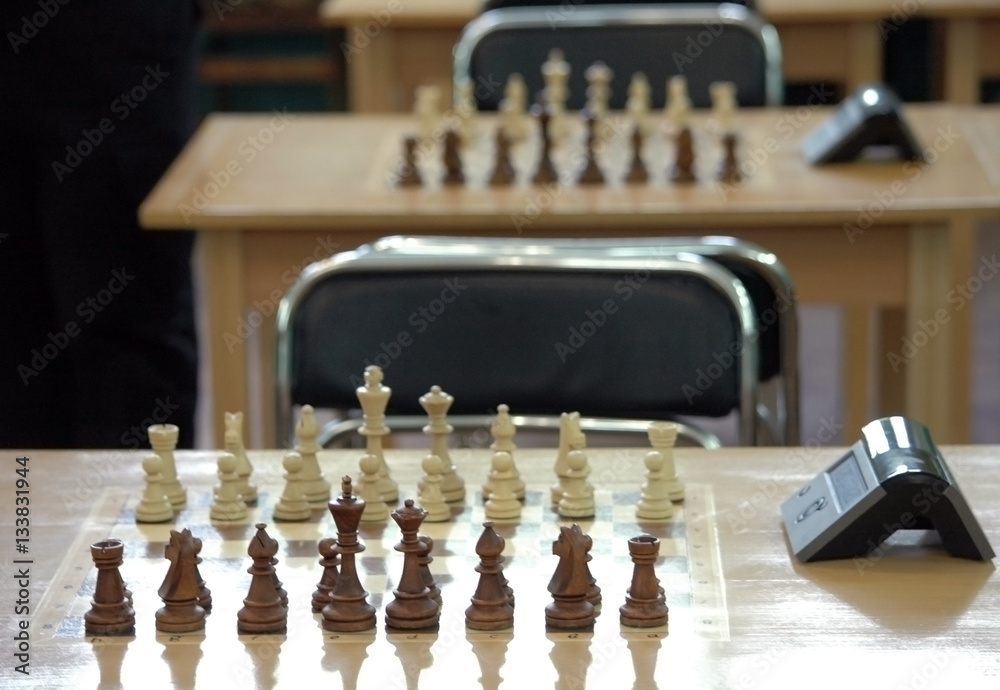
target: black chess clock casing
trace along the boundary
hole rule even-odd
[[[797,558],[805,562],[863,556],[875,552],[883,541],[899,529],[937,530],[946,551],[953,556],[976,560],[991,560],[994,552],[926,427],[911,419],[895,416],[872,421],[862,429],[862,437],[842,456],[783,503],[781,511],[788,539]]]

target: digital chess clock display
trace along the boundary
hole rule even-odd
[[[864,495],[868,488],[861,473],[857,460],[853,452],[849,452],[846,456],[836,463],[827,473],[831,485],[839,506],[843,509],[854,504]]]

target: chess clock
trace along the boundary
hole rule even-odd
[[[921,150],[903,116],[901,101],[892,91],[880,84],[870,84],[860,88],[838,105],[833,114],[803,138],[801,146],[804,158],[810,165],[854,161],[863,157],[884,159],[889,158],[916,161],[922,161]]]
[[[865,556],[898,529],[933,529],[939,533],[943,547],[953,556],[976,560],[991,560],[994,552],[925,426],[908,418],[896,416],[873,420],[862,429],[862,437],[850,450],[784,502],[781,509],[788,539],[797,558],[804,562]]]

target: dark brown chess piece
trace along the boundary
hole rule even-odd
[[[577,183],[582,185],[589,184],[604,184],[605,178],[597,162],[595,149],[596,143],[596,132],[597,118],[592,112],[586,112],[584,115],[587,133],[586,140],[585,163],[577,179]]]
[[[420,572],[418,552],[423,548],[418,536],[418,531],[427,514],[425,510],[414,505],[413,499],[405,499],[403,507],[392,511],[391,516],[402,532],[402,539],[393,548],[402,553],[404,558],[402,572],[397,586],[393,591],[394,599],[385,606],[385,623],[388,628],[402,630],[435,630],[438,624],[440,615],[440,606],[431,596],[431,591],[424,582]]]
[[[165,549],[165,556],[170,562],[170,566],[158,593],[164,604],[155,614],[156,628],[159,632],[172,633],[194,632],[204,628],[206,612],[197,602],[201,593],[196,565],[199,547],[188,528],[181,531],[171,530],[170,539]]]
[[[422,186],[422,179],[417,165],[416,152],[418,141],[416,137],[409,136],[404,139],[404,159],[402,169],[396,184],[401,187]]]
[[[465,619],[467,627],[477,630],[502,630],[513,626],[514,612],[503,586],[500,558],[505,545],[504,539],[497,534],[491,521],[487,521],[475,548],[477,554],[480,558],[480,563],[475,569],[480,575],[477,588],[471,599],[471,605],[465,610]]]
[[[498,126],[496,130],[495,139],[495,162],[494,167],[489,179],[490,186],[506,186],[510,185],[514,182],[516,174],[512,164],[510,151],[511,143],[502,126]]]
[[[332,538],[324,538],[319,541],[318,550],[321,557],[318,561],[323,568],[323,572],[311,599],[313,613],[319,613],[330,600],[330,596],[336,585],[338,574],[339,559],[336,548],[336,540]]]
[[[628,544],[629,553],[634,565],[632,580],[626,598],[626,603],[620,607],[620,624],[626,626],[644,628],[666,625],[668,618],[668,609],[659,586],[659,581],[654,572],[654,564],[659,553],[660,542],[656,537],[646,534],[629,539]]]
[[[592,574],[589,568],[589,563],[592,559],[590,552],[593,543],[590,535],[585,535],[586,539],[585,546],[587,553],[583,566],[588,583],[588,589],[586,598],[595,608],[595,615],[599,615],[602,602],[601,588],[597,584],[596,578]]]
[[[640,184],[648,182],[649,177],[648,172],[642,157],[642,151],[644,143],[644,137],[640,127],[637,123],[633,128],[631,135],[631,157],[628,170],[625,177],[625,182],[632,184]]]
[[[202,539],[193,536],[196,551],[195,570],[195,575],[199,584],[199,589],[198,604],[205,610],[206,614],[211,613],[213,601],[211,594],[204,579],[202,578],[198,567],[202,562],[200,555],[202,547]],[[130,592],[128,597],[132,598]]]
[[[433,541],[431,537],[424,535],[419,535],[418,538],[421,545],[421,549],[418,553],[418,561],[423,582],[429,588],[431,597],[440,605],[442,603],[441,590],[437,585],[429,566],[433,559],[431,553],[433,550]]]
[[[257,530],[248,547],[248,554],[254,562],[247,571],[252,577],[247,597],[243,601],[244,605],[237,613],[237,629],[240,634],[277,634],[286,632],[288,609],[283,603],[276,584],[276,577],[274,563],[274,557],[278,549],[278,543],[265,532],[265,523],[256,523]]]
[[[718,181],[729,184],[736,184],[742,180],[742,176],[739,170],[736,154],[736,150],[738,142],[738,136],[732,132],[728,132],[722,136],[723,154],[723,160],[719,170]]]
[[[445,173],[442,183],[447,186],[464,184],[465,180],[460,153],[460,137],[456,131],[449,129],[445,134],[443,152],[443,161]]]
[[[560,526],[560,533],[552,548],[554,554],[559,557],[559,562],[548,586],[548,590],[554,600],[545,607],[545,618],[547,626],[558,629],[577,630],[592,630],[596,617],[596,612],[593,605],[587,598],[591,585],[586,566],[588,551],[592,543],[589,537],[583,533],[579,525],[575,524],[570,527]]]
[[[689,183],[695,181],[694,166],[695,159],[691,129],[685,125],[675,136],[675,161],[670,174],[671,181],[678,183]]]
[[[88,635],[111,636],[129,636],[135,634],[135,614],[131,604],[119,569],[123,561],[124,545],[119,539],[108,539],[92,544],[90,548],[92,557],[97,573],[95,589],[90,608],[84,615],[85,630]]]
[[[559,179],[551,157],[551,149],[552,143],[551,139],[550,124],[551,117],[546,106],[537,103],[530,111],[538,119],[540,134],[540,157],[535,173],[532,178],[532,184],[542,184],[555,182]]]
[[[356,554],[363,552],[365,548],[358,538],[358,525],[366,502],[353,494],[351,477],[345,475],[342,479],[342,492],[335,502],[330,502],[328,506],[338,531],[336,551],[341,557],[340,572],[335,586],[330,595],[330,602],[322,608],[323,629],[333,632],[354,632],[372,629],[376,626],[375,608],[367,602],[367,592],[363,589],[356,568]]]

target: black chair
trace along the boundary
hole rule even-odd
[[[420,429],[428,420],[417,399],[436,384],[456,398],[448,420],[457,428],[486,428],[498,404],[508,404],[518,426],[556,429],[560,412],[580,411],[585,431],[647,432],[649,421],[680,417],[722,417],[737,413],[740,444],[755,445],[759,354],[752,302],[742,283],[722,265],[689,253],[666,257],[612,257],[598,245],[547,253],[483,251],[395,252],[364,247],[309,266],[280,302],[277,319],[276,438],[291,441],[298,405],[335,410],[335,419],[320,435],[321,444],[360,427],[356,392],[367,364],[383,366],[386,384],[392,388],[387,424],[395,430]],[[718,438],[687,425],[681,433],[709,448],[719,445]],[[473,246],[480,240],[456,238],[453,246]]]
[[[750,297],[755,311],[759,358],[758,372],[759,380],[757,416],[758,426],[758,444],[796,446],[800,437],[800,408],[798,358],[799,331],[796,293],[790,274],[774,253],[758,245],[735,237],[711,236],[595,239],[544,239],[536,245],[525,239],[515,245],[505,239],[478,238],[474,243],[465,243],[449,237],[421,236],[396,236],[384,238],[372,244],[375,250],[417,255],[439,256],[442,252],[499,254],[506,253],[560,256],[564,252],[594,251],[611,258],[653,259],[684,254],[696,254],[720,263],[742,282]]]
[[[633,74],[642,71],[650,82],[653,107],[662,107],[666,99],[666,80],[679,73],[686,77],[691,101],[696,108],[710,105],[710,83],[718,81],[734,81],[740,106],[779,106],[783,100],[780,44],[776,29],[751,9],[738,4],[631,4],[531,6],[504,7],[484,12],[466,25],[454,51],[454,83],[456,91],[470,80],[479,110],[497,110],[508,76],[520,73],[532,95],[544,88],[541,67],[554,47],[560,49],[571,68],[567,109],[580,110],[586,103],[585,69],[598,60],[608,65],[616,76],[609,107],[622,110],[627,98],[627,86]]]

